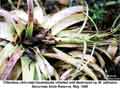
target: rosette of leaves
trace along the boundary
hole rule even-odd
[[[107,74],[105,71],[109,69],[110,64],[112,65],[113,63],[111,59],[111,56],[103,50],[102,50],[98,48],[96,50],[96,45],[100,45],[100,43],[104,41],[104,38],[110,36],[111,34],[112,33],[99,34],[81,33],[81,32],[84,28],[88,17],[87,8],[86,6],[82,5],[73,6],[68,8],[64,8],[64,9],[54,14],[46,14],[43,8],[38,3],[36,7],[35,5],[34,7],[33,0],[27,0],[28,11],[27,12],[18,9],[10,11],[7,11],[3,9],[0,9],[0,79],[3,80],[11,79],[12,80],[19,80],[17,79],[24,80],[56,80],[63,79],[61,80],[68,79],[95,79],[93,80],[102,79],[107,79]],[[70,28],[75,24],[80,22],[84,22],[83,23],[80,28],[80,26],[74,28]],[[100,56],[104,54],[109,59],[106,61]],[[95,56],[93,55],[97,55],[97,57]],[[97,51],[99,52],[94,52]]]

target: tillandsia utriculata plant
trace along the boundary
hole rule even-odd
[[[19,9],[20,7],[26,1],[18,0],[16,3],[17,8],[12,2],[12,6],[16,8],[14,9],[12,8],[9,12],[3,8],[0,9],[0,79],[3,80],[60,80],[77,80],[75,79],[82,80],[91,80],[108,79],[113,77],[115,78],[119,78],[119,71],[116,72],[116,69],[119,69],[119,63],[120,59],[119,50],[120,50],[119,43],[119,31],[120,33],[119,18],[120,16],[117,17],[112,26],[110,31],[104,32],[99,31],[95,23],[89,15],[88,11],[89,11],[88,5],[85,0],[81,0],[73,5],[73,4],[68,5],[64,5],[62,8],[56,7],[56,11],[52,13],[46,13],[44,5],[43,0],[27,0],[26,3],[27,10]],[[87,21],[89,20],[95,25],[96,31],[89,30],[85,31],[87,27]]]

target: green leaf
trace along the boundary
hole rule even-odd
[[[35,74],[35,80],[43,80],[44,78],[43,79],[44,75],[43,77],[42,74],[39,68],[39,65],[37,64],[35,64],[36,69]]]
[[[21,66],[21,62],[20,64],[19,60],[13,69],[9,77],[8,78],[8,79],[13,80],[18,80],[18,79],[20,76],[22,72]]]
[[[14,37],[15,31],[11,29],[13,29],[12,25],[9,24],[5,22],[0,22],[0,38],[3,39],[13,42],[15,42],[15,39]]]
[[[95,50],[94,54],[96,55],[96,60],[99,61],[101,69],[102,68],[106,67],[105,66],[105,62],[102,56],[103,55],[101,55],[97,52]]]
[[[71,72],[73,72],[73,71],[72,67],[71,69],[69,69],[63,73],[60,77],[61,80],[64,80],[70,77]]]
[[[67,17],[71,16],[71,15],[79,12],[83,12],[84,11],[84,7],[82,6],[72,6],[74,7],[70,7],[62,10],[55,14],[51,17],[48,19],[48,22],[47,20],[45,24],[44,22],[44,28],[50,29],[51,28],[57,23]]]
[[[8,43],[5,41],[0,41],[0,48],[2,46],[3,47]],[[1,50],[0,49],[0,51],[1,51]]]
[[[23,52],[22,50],[18,49],[16,49],[16,51],[14,53],[10,58],[3,72],[0,77],[1,80],[7,80],[7,79],[10,75],[10,74],[18,60],[21,56]]]
[[[114,58],[118,50],[118,43],[116,39],[112,39],[111,42],[108,47],[107,51],[110,55],[113,59]]]
[[[28,22],[26,32],[26,37],[31,38],[32,37],[33,29],[33,0],[27,0],[28,10]]]
[[[7,11],[2,9],[0,10],[0,16],[4,17],[5,21],[10,24],[13,28],[10,29],[15,32],[16,31],[18,36],[20,36],[22,32],[24,30],[25,25],[22,24],[22,22],[20,20],[16,15],[12,14]],[[13,29],[14,28],[14,29]]]
[[[85,17],[84,14],[80,14],[82,13],[78,14],[74,14],[65,18],[59,22],[57,23],[55,23],[57,24],[52,27],[52,35],[56,35],[63,30],[68,27],[72,25],[81,21],[84,21]]]
[[[57,72],[55,70],[49,63],[40,53],[41,52],[37,51],[36,54],[37,63],[39,67],[40,72],[41,71],[43,78],[44,79],[51,79],[52,75],[53,76],[57,79],[59,79]]]
[[[71,56],[63,52],[56,48],[53,48],[53,50],[57,53],[49,53],[43,54],[46,56],[59,59],[67,63],[74,65],[75,67],[79,67],[81,65],[82,61],[80,60],[78,60]]]
[[[22,70],[22,80],[34,80],[35,68],[35,63],[31,62],[31,61],[27,56],[23,56],[22,58],[21,56],[21,60]]]
[[[65,48],[77,48],[81,46],[78,44],[57,44],[56,47]]]
[[[13,24],[18,36],[20,37],[22,32],[24,31],[25,27],[25,26],[19,18],[15,16],[14,19],[14,23]]]
[[[0,65],[9,57],[15,52],[16,48],[17,47],[15,47],[10,43],[8,43],[5,47],[0,53]]]
[[[26,31],[26,37],[31,38],[32,37],[33,29],[33,23],[32,23],[28,25]]]
[[[91,69],[87,66],[87,62],[84,62],[84,61],[80,59],[76,59],[73,57],[61,51],[56,48],[53,48],[53,50],[57,53],[55,54],[46,54],[46,56],[56,58],[61,60],[67,63],[74,65],[75,67],[81,71],[82,70],[88,75],[95,80],[97,80],[97,77],[96,76]]]
[[[95,65],[96,61],[95,57],[92,56],[88,54],[84,54],[80,51],[74,50],[76,51],[72,51],[68,53],[75,58],[78,57],[82,59],[83,55],[85,57],[83,58],[89,61],[93,64],[94,63]]]
[[[109,59],[110,60],[112,60],[112,58],[109,53],[105,50],[98,47],[95,48],[100,52],[98,53],[102,53],[106,55]]]
[[[93,74],[93,72],[90,68],[85,65],[84,65],[82,70],[89,76],[93,79],[96,80],[98,80],[97,76],[96,76],[94,72]]]
[[[27,13],[26,13],[22,10],[18,9],[20,10],[16,9],[18,10],[12,10],[10,13],[15,16],[16,16],[20,19],[22,23],[26,25],[28,21],[28,17]]]
[[[101,73],[101,75],[105,78],[103,79],[107,79],[107,77],[105,73],[102,68],[101,68],[96,64],[89,64],[94,70],[100,73]]]

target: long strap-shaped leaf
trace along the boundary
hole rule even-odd
[[[34,18],[38,23],[38,24],[42,25],[45,21],[45,19],[46,19],[44,15],[43,10],[41,7],[35,7],[34,10]]]
[[[16,47],[15,47],[10,43],[6,45],[4,49],[0,52],[0,65],[9,57],[15,52]]]
[[[13,18],[12,20],[11,16],[8,11],[1,9],[0,10],[0,16],[3,16],[5,20],[9,23],[13,23]]]
[[[59,79],[58,75],[56,71],[49,63],[40,53],[39,50],[37,50],[36,55],[37,63],[39,67],[39,71],[42,73],[43,77],[43,79],[51,79],[51,76],[53,76],[58,80]]]
[[[21,62],[20,64],[19,59],[15,66],[11,72],[10,77],[9,75],[8,80],[18,80],[19,78],[20,76],[21,78],[20,74],[21,76],[22,71],[21,66]]]
[[[36,63],[39,67],[39,72],[43,73],[42,74],[42,79],[46,79],[50,78],[50,76],[48,72],[48,68],[47,70],[45,63],[44,62],[43,56],[42,59],[38,54],[36,55],[37,63]]]
[[[61,59],[60,60],[73,65],[77,67],[77,66],[81,65],[82,61],[80,60],[78,60],[74,58],[73,57],[68,55],[65,53],[61,51],[56,48],[53,48],[53,50],[57,53],[47,53],[43,55],[51,58]]]
[[[21,22],[26,25],[28,21],[28,17],[27,13],[22,10],[17,10],[19,9],[15,10],[12,10],[10,13],[13,15],[18,16],[16,17],[20,18]]]
[[[52,35],[56,35],[57,34],[66,28],[72,25],[81,21],[84,21],[85,17],[84,14],[80,13],[81,14],[74,14],[70,16],[67,17],[61,21],[57,23],[55,23],[57,24],[53,26],[52,31]]]
[[[6,22],[13,26],[15,29],[12,28],[11,30],[15,31],[14,30],[16,31],[18,36],[20,36],[22,32],[24,29],[25,25],[23,25],[19,18],[17,17],[19,16],[17,16],[13,14],[13,15],[7,11],[2,9],[0,9],[0,16],[3,16],[5,18]]]
[[[43,80],[43,77],[38,64],[36,62],[36,68],[35,66],[36,70],[35,75],[35,80]]]
[[[18,60],[21,56],[23,52],[22,50],[18,49],[17,48],[15,52],[9,60],[5,68],[5,69],[0,77],[0,79],[5,80],[7,79],[11,72],[13,68],[17,62]]]
[[[33,0],[27,0],[28,10],[28,25],[26,31],[26,37],[32,38],[30,37],[32,37],[33,27]]]
[[[24,56],[22,57],[21,58],[22,71],[22,80],[34,80],[35,68],[35,64],[33,63],[31,63],[31,61],[27,56]]]
[[[0,76],[4,70],[5,66],[6,66],[7,58],[13,54],[16,48],[17,47],[14,47],[11,43],[7,43],[9,44],[6,44],[4,48],[0,51]]]
[[[45,56],[56,58],[61,60],[65,62],[73,65],[79,69],[80,68],[79,72],[80,71],[83,70],[85,73],[95,80],[97,79],[96,75],[94,74],[90,68],[88,68],[88,67],[83,61],[83,60],[78,59],[78,60],[74,58],[73,57],[68,55],[65,53],[61,51],[56,48],[53,48],[53,50],[57,53],[55,54],[50,53],[52,54],[46,54]]]
[[[49,29],[55,25],[57,23],[67,17],[71,15],[79,12],[83,12],[84,11],[84,7],[82,6],[74,6],[72,7],[67,8],[63,10],[62,10],[55,14],[49,19],[48,20],[44,25],[44,27]]]
[[[12,26],[5,22],[0,22],[0,38],[3,39],[7,40],[11,42],[14,42],[15,40],[14,36],[14,32],[15,31],[11,30]]]

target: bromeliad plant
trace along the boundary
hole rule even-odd
[[[3,9],[0,9],[0,79],[3,80],[11,79],[14,80],[22,79],[23,80],[50,80],[54,79],[56,80],[63,79],[61,80],[68,79],[96,79],[94,80],[101,79],[107,79],[106,73],[105,73],[103,69],[109,69],[108,64],[107,64],[105,59],[104,59],[100,56],[99,52],[103,53],[108,58],[107,62],[110,62],[108,63],[112,65],[111,56],[103,50],[96,48],[96,45],[102,45],[99,43],[104,42],[104,38],[111,36],[112,34],[111,32],[105,33],[89,34],[81,33],[84,28],[87,21],[89,17],[88,14],[88,7],[83,5],[71,6],[73,7],[66,8],[56,13],[51,15],[51,14],[47,15],[41,6],[37,4],[37,7],[34,7],[33,2],[33,0],[27,0],[28,10],[26,14],[23,10],[21,10],[17,9],[9,12]],[[80,28],[79,26],[75,28],[74,29],[70,27],[79,22],[83,22],[83,24]],[[81,47],[83,43],[83,50]],[[93,56],[97,54],[96,58]],[[56,60],[54,59],[59,59],[60,61]],[[89,46],[89,48],[86,47]]]

